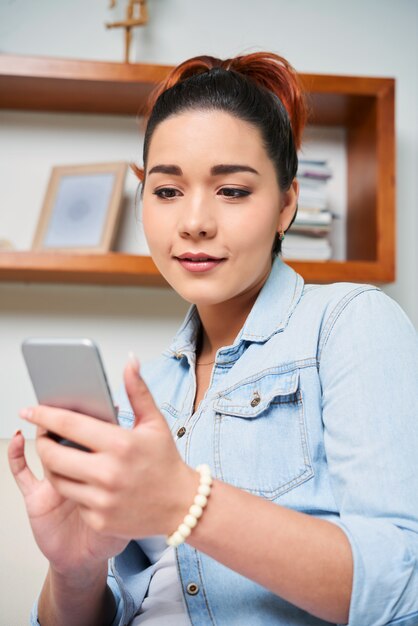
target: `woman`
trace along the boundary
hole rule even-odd
[[[140,371],[133,357],[124,372],[126,395],[120,399],[119,419],[124,429],[91,418],[42,406],[23,410],[20,416],[38,426],[37,448],[45,470],[45,480],[37,481],[25,462],[23,436],[16,435],[9,448],[10,466],[23,493],[35,538],[51,565],[31,623],[70,625],[114,624],[155,625],[320,625],[329,623],[368,626],[418,624],[418,479],[415,470],[418,445],[417,406],[418,341],[414,328],[398,305],[374,286],[343,283],[324,286],[309,285],[279,258],[282,238],[295,217],[298,192],[296,150],[300,145],[305,116],[304,101],[296,74],[285,60],[270,53],[256,53],[224,61],[210,57],[193,58],[176,68],[155,95],[145,137],[142,197],[144,227],[153,259],[171,286],[193,305],[172,344],[159,360]],[[44,435],[48,428],[91,449],[92,453],[62,447]]]

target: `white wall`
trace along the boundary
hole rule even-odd
[[[414,0],[353,0],[344,3],[333,0],[262,0],[256,3],[246,0],[149,0],[150,25],[135,35],[134,60],[172,65],[190,56],[205,53],[222,56],[269,48],[287,57],[299,71],[393,77],[397,80],[396,115],[398,170],[398,276],[396,282],[383,288],[402,305],[418,328],[417,274],[418,266],[415,245],[417,232],[418,100],[418,3]],[[9,437],[18,424],[17,410],[34,400],[19,352],[21,338],[35,334],[92,336],[100,343],[112,386],[117,388],[127,352],[133,348],[143,360],[151,357],[165,347],[187,308],[171,291],[145,289],[6,284],[0,285],[0,386],[2,401],[0,436]],[[0,235],[12,239],[20,249],[29,245],[41,204],[51,164],[140,159],[141,140],[130,119],[120,118],[4,112],[0,114]],[[108,0],[73,0],[69,2],[50,0],[0,0],[0,52],[122,61],[123,53],[122,32],[104,30],[103,22],[118,16],[107,9]],[[6,440],[0,442],[0,492],[2,499],[0,518],[0,626],[20,626],[26,623],[29,606],[42,581],[45,565],[31,539],[19,497],[11,481],[5,463]],[[129,180],[123,238],[130,249],[142,250],[144,245],[133,217],[134,180]],[[125,2],[119,0],[119,17]]]

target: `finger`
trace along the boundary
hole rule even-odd
[[[139,424],[151,423],[162,418],[150,392],[139,372],[139,364],[135,357],[130,357],[130,361],[126,366],[124,372],[124,379],[126,391],[132,408],[135,415],[135,427]]]
[[[100,497],[100,491],[95,487],[80,482],[74,481],[62,476],[51,474],[49,479],[55,489],[61,496],[85,507],[94,508],[101,504]]]
[[[87,483],[102,484],[104,477],[108,474],[104,472],[103,462],[103,457],[100,453],[92,454],[87,454],[83,451],[68,446],[64,446],[47,436],[43,436],[38,439],[37,449],[43,465],[48,474],[53,473],[77,481]]]
[[[44,436],[48,434],[48,431],[45,429],[38,426],[36,426],[36,439],[37,439]]]
[[[27,464],[24,450],[25,442],[24,438],[21,432],[17,431],[8,446],[8,458],[10,469],[21,492],[25,496],[31,493],[34,489],[38,485],[39,481],[30,469]]]
[[[27,421],[34,424],[43,429],[54,433],[64,438],[79,444],[93,451],[102,451],[111,449],[115,437],[123,432],[118,425],[109,423],[99,419],[72,411],[58,408],[40,405],[38,406],[20,411],[20,416]],[[89,454],[87,451],[82,454]]]

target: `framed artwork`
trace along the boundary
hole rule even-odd
[[[110,250],[118,222],[127,167],[125,162],[62,166],[53,167],[31,250],[40,251],[60,251],[94,253],[101,253]]]

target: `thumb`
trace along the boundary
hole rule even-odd
[[[126,391],[132,408],[135,415],[135,427],[141,424],[149,423],[154,424],[159,420],[164,421],[145,382],[142,378],[139,371],[139,363],[135,356],[129,354],[129,361],[124,370],[124,379]]]

